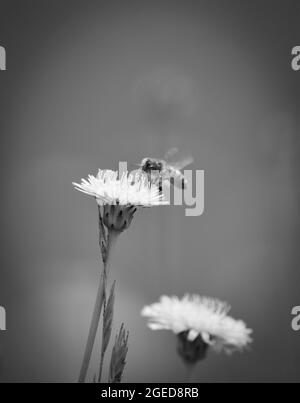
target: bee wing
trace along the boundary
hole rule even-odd
[[[191,164],[194,160],[192,156],[182,151],[179,151],[178,148],[174,147],[167,151],[167,152],[164,157],[164,159],[168,165],[178,170],[180,170]]]
[[[179,151],[178,148],[174,147],[172,148],[170,148],[166,153],[164,157],[165,160],[167,161],[171,160],[175,155],[176,157],[176,153],[177,155]]]

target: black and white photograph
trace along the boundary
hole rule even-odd
[[[300,383],[300,189],[299,185],[300,121],[300,0],[0,0],[0,114],[2,191],[1,196],[0,328],[0,383],[95,383],[93,395],[99,398],[199,398],[203,383]]]

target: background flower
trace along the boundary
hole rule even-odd
[[[153,330],[165,329],[170,330],[179,336],[179,352],[187,361],[196,361],[204,357],[206,352],[206,348],[210,347],[215,350],[219,351],[224,349],[227,353],[237,349],[240,350],[246,347],[251,341],[250,335],[253,331],[247,328],[243,321],[234,319],[228,315],[230,308],[228,304],[215,299],[193,295],[186,295],[181,299],[175,296],[171,297],[166,296],[162,296],[159,302],[143,308],[142,315],[149,318],[148,326]]]

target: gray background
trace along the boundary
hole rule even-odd
[[[193,381],[300,381],[300,334],[291,330],[291,308],[300,304],[298,159],[299,145],[296,121],[297,106],[296,99],[300,74],[290,69],[291,48],[299,43],[299,11],[295,1],[207,1],[20,1],[0,1],[0,44],[7,49],[7,72],[0,71],[1,190],[1,242],[0,305],[6,306],[8,331],[0,333],[0,381],[76,381],[95,295],[99,265],[97,239],[97,210],[94,201],[73,190],[71,182],[103,168],[116,169],[118,161],[138,162],[147,155],[160,157],[173,145],[190,149],[196,159],[192,169],[205,169],[205,211],[202,217],[184,217],[184,207],[152,208],[138,213],[131,227],[121,238],[114,258],[112,277],[118,279],[115,324],[124,321],[130,332],[130,345],[124,381],[150,382],[185,381],[185,369],[174,349],[175,340],[171,333],[149,331],[139,313],[144,304],[154,302],[162,294],[198,293],[224,299],[232,305],[232,316],[245,320],[254,331],[252,351],[230,356],[211,354],[196,370]],[[89,377],[99,365],[95,354]]]

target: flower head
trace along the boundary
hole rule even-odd
[[[89,175],[87,179],[82,179],[81,184],[73,183],[76,189],[84,193],[95,197],[99,205],[113,205],[134,206],[149,207],[158,205],[167,204],[157,186],[151,184],[145,176],[136,174],[134,175],[127,172],[120,177],[117,171],[105,170],[99,170],[97,176]]]
[[[102,211],[99,217],[101,222],[106,226],[108,230],[120,233],[129,227],[137,207],[147,207],[168,204],[165,200],[158,187],[150,182],[146,176],[138,173],[135,174],[123,173],[120,178],[117,171],[105,170],[99,170],[97,176],[89,175],[87,179],[82,179],[81,184],[73,183],[76,189],[88,195],[95,197],[99,207]],[[105,235],[103,235],[103,228],[100,228],[101,235],[105,242]]]
[[[162,296],[159,302],[143,308],[142,315],[149,318],[148,326],[153,330],[165,329],[170,330],[178,336],[178,353],[188,362],[195,362],[205,357],[206,351],[208,347],[218,351],[224,349],[227,353],[236,350],[241,350],[251,342],[251,336],[252,330],[248,329],[243,321],[234,319],[228,315],[230,308],[228,304],[215,299],[203,297],[196,295],[186,295],[181,299],[174,297]]]

